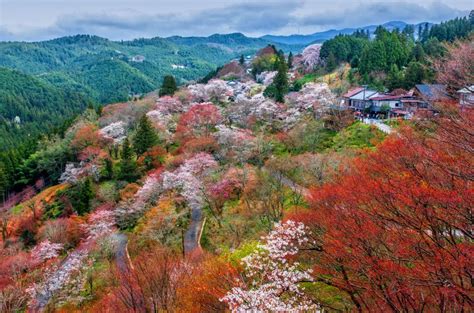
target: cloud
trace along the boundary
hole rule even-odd
[[[255,36],[271,33],[288,33],[300,27],[309,33],[329,28],[354,27],[365,26],[371,24],[379,24],[393,20],[401,20],[407,22],[420,22],[424,21],[437,22],[455,17],[466,13],[439,2],[423,5],[415,2],[401,1],[367,1],[361,4],[352,1],[332,0],[333,2],[309,0],[274,0],[264,1],[259,1],[238,3],[231,1],[220,7],[213,7],[202,11],[190,10],[179,13],[141,13],[137,10],[121,11],[79,13],[60,16],[51,26],[44,28],[36,28],[32,31],[25,31],[21,33],[13,33],[0,26],[0,40],[40,40],[69,35],[80,34],[92,34],[116,40],[161,36],[165,37],[175,35],[189,36],[196,35],[209,35],[215,33],[243,32],[248,35]]]
[[[215,33],[242,32],[251,34],[277,31],[285,27],[294,20],[292,14],[303,2],[299,0],[275,1],[263,3],[245,3],[232,5],[221,8],[211,9],[194,14],[183,15],[171,14],[157,14],[153,15],[145,14],[88,14],[80,16],[67,15],[59,18],[53,26],[43,30],[44,36],[59,36],[82,33],[93,34],[114,39],[127,39],[139,37],[146,37],[180,35],[207,35]]]
[[[437,22],[459,16],[465,14],[465,12],[452,8],[447,5],[440,2],[435,2],[425,6],[419,4],[401,1],[395,2],[378,2],[362,4],[363,5],[350,6],[346,9],[342,9],[320,12],[300,19],[300,26],[319,26],[342,27],[355,27],[366,26],[372,24],[379,24],[393,20],[402,21],[410,23],[423,22]]]

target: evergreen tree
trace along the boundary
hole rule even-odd
[[[422,83],[426,78],[427,80],[428,75],[424,67],[421,63],[417,62],[411,62],[408,66],[405,71],[405,89],[409,89],[413,87],[417,84]]]
[[[122,148],[121,159],[119,165],[119,179],[128,181],[130,182],[135,180],[138,178],[137,167],[136,161],[133,158],[133,152],[130,145],[128,138],[126,138],[123,143]]]
[[[133,148],[136,154],[140,155],[147,151],[150,148],[154,146],[158,143],[158,137],[147,116],[144,115],[140,118],[137,130],[134,140],[133,144]]]
[[[287,65],[283,57],[279,57],[278,72],[274,79],[273,84],[275,87],[275,100],[278,102],[284,102],[284,97],[288,91],[289,90],[288,79],[287,73],[288,69]]]
[[[168,95],[173,96],[177,89],[177,84],[175,79],[174,76],[170,75],[166,75],[164,78],[162,85],[159,91],[159,95],[162,96]]]
[[[89,212],[91,208],[90,203],[94,196],[91,183],[90,178],[87,178],[84,182],[80,184],[79,197],[79,203],[80,205],[76,207],[77,213],[80,215],[82,215]]]
[[[404,79],[403,74],[398,68],[396,64],[393,64],[387,76],[387,87],[391,90],[404,87]]]
[[[293,66],[293,55],[291,51],[288,56],[288,60],[287,65],[290,70]]]
[[[245,61],[243,53],[240,57],[239,61],[240,65],[244,65]]]
[[[335,56],[333,52],[331,51],[326,61],[326,67],[327,71],[331,72],[336,69],[337,65],[337,61]]]
[[[425,53],[422,45],[418,42],[415,46],[412,52],[412,59],[415,61],[420,62],[424,62],[425,58]]]
[[[106,179],[112,179],[113,177],[113,163],[111,159],[109,158],[105,158],[104,163],[103,177]]]

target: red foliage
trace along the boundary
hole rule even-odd
[[[192,138],[202,136],[209,136],[212,128],[220,122],[222,117],[218,109],[214,104],[210,103],[202,103],[193,105],[188,112],[182,114],[179,120],[177,128],[176,133],[177,138],[183,141],[186,141]]]
[[[143,154],[138,158],[138,163],[140,166],[144,166],[148,169],[158,168],[163,164],[165,156],[166,156],[166,150],[161,147],[157,146],[155,146],[150,149]]]
[[[200,152],[204,152],[211,153],[211,154],[217,151],[219,147],[214,137],[210,136],[205,136],[207,137],[200,137],[189,140],[184,147],[184,151],[189,153],[192,154]]]
[[[474,124],[473,110],[464,112],[448,111],[435,121],[437,132],[428,138],[420,135],[411,130],[403,130],[396,136],[390,137],[374,152],[365,157],[354,160],[352,171],[338,182],[312,190],[310,201],[312,210],[289,217],[304,222],[315,230],[322,252],[318,254],[315,270],[320,279],[347,292],[358,309],[368,311],[418,311],[468,311],[474,303],[472,296],[473,285],[474,251],[472,229],[472,204],[474,200],[472,181],[474,174],[474,159],[472,155]]]
[[[178,305],[178,311],[183,312],[224,312],[227,308],[225,304],[220,299],[234,286],[235,281],[238,277],[238,273],[235,267],[219,258],[212,257],[208,257],[197,266],[193,270],[189,275],[185,276],[179,285],[177,293],[179,301]]]
[[[70,145],[75,149],[79,151],[89,146],[99,146],[101,140],[101,136],[98,133],[97,127],[92,124],[87,124],[79,128],[76,133]]]

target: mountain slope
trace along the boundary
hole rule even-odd
[[[212,70],[243,54],[252,54],[269,43],[268,40],[247,37],[240,33],[221,35],[217,34],[207,37],[178,37],[142,39],[116,42],[101,37],[85,35],[70,36],[42,42],[0,42],[0,66],[18,70],[27,74],[39,76],[54,85],[58,82],[58,87],[90,94],[99,103],[109,103],[124,100],[131,94],[148,92],[158,87],[164,75],[173,74],[180,83],[194,80],[205,75]],[[303,46],[282,44],[278,47],[287,51],[299,51]]]
[[[0,149],[4,150],[10,147],[16,146],[23,139],[45,133],[49,129],[60,126],[65,120],[84,110],[88,101],[85,96],[74,92],[61,90],[42,80],[10,69],[0,68]]]

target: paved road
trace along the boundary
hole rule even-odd
[[[126,235],[122,233],[114,233],[111,237],[115,239],[117,243],[115,257],[115,261],[118,268],[121,272],[127,272],[129,269],[129,264],[127,248],[128,239],[127,235]]]
[[[188,228],[184,235],[184,251],[186,255],[198,248],[200,248],[199,240],[202,224],[202,207],[195,206],[197,207],[192,208],[191,215],[191,220]]]

